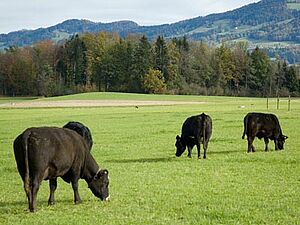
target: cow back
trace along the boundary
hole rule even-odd
[[[14,146],[15,157],[17,162],[19,171],[24,169],[24,164],[26,164],[26,160],[28,160],[29,169],[31,174],[35,173],[39,173],[38,177],[43,175],[43,179],[48,179],[52,177],[64,176],[69,170],[77,170],[83,166],[88,149],[87,145],[83,138],[79,134],[74,131],[67,129],[52,127],[40,127],[38,128],[30,128],[24,131],[21,135],[16,138]],[[28,159],[23,155],[27,147]]]
[[[248,137],[254,138],[255,136],[259,138],[259,139],[264,138],[269,138],[273,140],[278,138],[278,137],[282,135],[282,131],[279,122],[278,118],[273,114],[269,114],[253,112],[247,114],[244,119],[244,131],[243,138],[246,133]]]
[[[182,127],[182,137],[195,137],[200,139],[200,138],[205,136],[206,139],[211,137],[212,131],[212,120],[210,116],[203,113],[202,114],[194,116],[187,118]]]

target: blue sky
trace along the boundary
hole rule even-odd
[[[1,11],[0,16],[0,33],[7,33],[13,31],[24,29],[34,29],[42,27],[46,27],[54,25],[68,19],[87,19],[96,22],[109,22],[123,20],[131,20],[141,25],[153,25],[177,22],[181,20],[193,18],[199,16],[204,16],[213,13],[225,12],[254,2],[258,2],[258,0],[170,0],[0,0],[0,7]]]

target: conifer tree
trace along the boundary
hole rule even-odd
[[[160,70],[162,73],[166,82],[170,81],[169,80],[168,67],[169,61],[169,57],[168,52],[167,45],[163,37],[162,36],[158,36],[154,45],[155,57],[155,69]]]
[[[257,46],[256,48],[251,54],[251,76],[249,80],[249,86],[252,90],[258,94],[263,95],[267,95],[269,92],[269,83],[268,81],[272,78],[268,77],[271,75],[270,72],[270,64],[269,59],[266,53],[258,48]]]
[[[132,61],[131,72],[129,82],[129,87],[131,91],[136,92],[142,92],[144,91],[143,84],[144,77],[149,70],[153,65],[153,56],[152,47],[146,36],[142,36],[139,41],[135,47],[133,47],[133,53],[132,51],[133,56]]]

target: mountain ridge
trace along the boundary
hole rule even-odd
[[[166,38],[180,37],[185,36],[193,40],[198,40],[216,43],[220,43],[224,41],[230,41],[242,39],[259,41],[280,42],[292,42],[300,45],[300,11],[288,7],[288,3],[298,4],[298,0],[263,0],[258,2],[249,4],[236,9],[221,13],[216,13],[205,16],[200,16],[168,24],[146,26],[142,26],[133,21],[127,20],[117,21],[108,23],[96,22],[84,19],[70,19],[46,28],[40,28],[33,30],[27,30],[15,31],[5,34],[0,34],[0,48],[4,49],[10,46],[17,46],[21,47],[33,44],[43,40],[49,40],[60,41],[68,38],[74,34],[104,32],[112,32],[120,34],[123,37],[129,34],[146,35],[148,38],[153,39],[160,35]]]

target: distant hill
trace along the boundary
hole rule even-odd
[[[82,20],[72,19],[73,20],[68,20],[54,26],[46,28],[41,28],[34,30],[25,30],[17,31],[6,34],[0,34],[0,48],[6,47],[14,45],[20,47],[30,45],[43,40],[51,40],[58,41],[63,40],[75,34],[77,34],[89,32],[93,33],[102,31],[122,33],[140,26],[132,21],[122,21],[110,23],[97,23],[90,21],[86,20]]]
[[[36,30],[23,30],[0,35],[0,48],[5,48],[12,45],[21,46],[31,45],[36,42],[47,39],[58,41],[63,40],[75,34],[89,32],[97,32],[106,31],[119,33],[122,37],[131,34],[145,34],[151,39],[155,39],[158,35],[162,35],[166,38],[180,37],[185,36],[193,40],[201,40],[209,43],[216,44],[226,41],[231,41],[248,40],[252,46],[261,45],[271,51],[275,49],[287,49],[292,48],[299,52],[299,61],[300,59],[300,0],[263,0],[257,3],[253,3],[234,10],[223,13],[213,14],[203,17],[198,17],[170,24],[166,24],[154,26],[140,26],[136,23],[131,21],[121,21],[110,23],[98,23],[86,20],[68,20],[62,23],[46,28],[40,28]],[[297,62],[298,58],[292,60]]]

